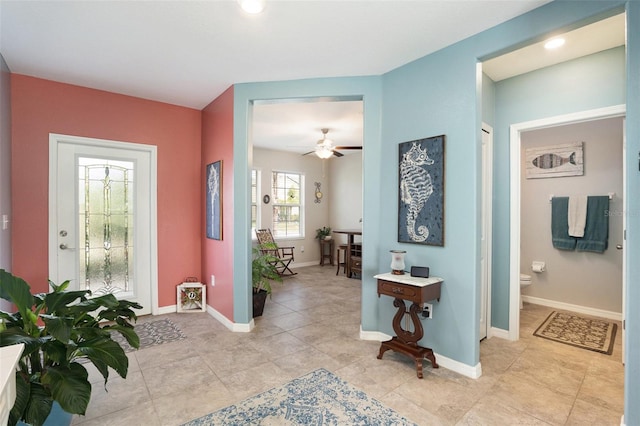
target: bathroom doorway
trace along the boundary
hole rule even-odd
[[[510,340],[518,340],[520,327],[520,273],[527,271],[534,278],[525,300],[555,308],[618,320],[622,320],[624,316],[622,299],[624,292],[624,256],[621,249],[623,245],[625,200],[622,169],[624,162],[623,135],[624,105],[611,107],[511,125],[511,229],[515,231],[511,233],[510,288]],[[590,253],[563,252],[552,248],[550,229],[550,197],[573,195],[605,195],[613,193],[609,211],[610,229],[608,248],[604,254]],[[584,175],[567,178],[532,179],[527,182],[522,165],[522,155],[526,145],[532,143],[554,145],[550,132],[558,132],[559,139],[575,142],[579,140],[568,140],[570,133],[562,133],[562,129],[577,134],[580,124],[597,129],[607,124],[614,127],[619,137],[615,147],[608,148],[596,145],[587,127],[587,140],[583,143],[584,153]],[[581,266],[595,263],[600,273],[614,273],[618,278],[613,277],[610,281],[615,283],[613,289],[603,285],[603,280],[579,276],[585,268]],[[540,273],[530,273],[532,260],[545,261],[547,271]],[[533,225],[533,217],[539,217],[545,225]],[[606,165],[601,162],[604,156],[616,163]],[[542,137],[541,142],[530,142],[536,134]],[[533,245],[522,250],[524,242]],[[611,178],[611,173],[617,173],[617,178]],[[530,243],[537,238],[540,243]],[[608,154],[618,152],[618,156]]]

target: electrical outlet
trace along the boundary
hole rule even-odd
[[[303,245],[302,247],[301,245],[300,249],[301,253],[304,253],[304,249],[305,250]]]
[[[428,303],[424,303],[423,308],[422,314],[423,318],[425,318],[432,319],[433,315],[433,305]]]
[[[210,282],[212,287],[216,286],[215,285],[215,276],[212,274],[210,278]]]

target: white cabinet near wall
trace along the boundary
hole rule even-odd
[[[20,358],[24,348],[24,344],[17,344],[0,348],[0,425],[7,425],[9,414],[15,401],[16,395],[16,391],[15,372]]]

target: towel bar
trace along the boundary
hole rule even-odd
[[[614,197],[616,193],[614,192],[610,192],[607,194],[610,200],[612,200]],[[555,196],[554,194],[550,194],[549,197],[549,202],[551,202],[551,201]]]

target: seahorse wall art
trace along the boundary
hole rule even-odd
[[[443,197],[443,182],[444,136],[408,142],[400,144],[399,190],[400,199],[398,241],[416,243],[436,245],[443,245],[443,211],[442,207]]]
[[[207,165],[207,189],[206,193],[207,205],[206,211],[207,219],[207,238],[221,240],[221,234],[220,183],[221,160],[220,161]]]

